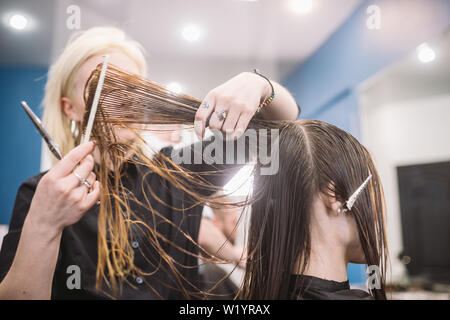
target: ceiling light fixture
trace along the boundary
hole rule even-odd
[[[435,60],[436,58],[436,54],[434,50],[426,43],[424,43],[417,48],[417,56],[420,62],[425,63],[429,63]]]
[[[309,13],[312,9],[313,5],[313,1],[311,0],[291,0],[290,4],[293,11],[297,13],[304,14]]]
[[[183,28],[182,34],[185,40],[189,42],[194,42],[199,40],[201,35],[201,30],[198,26],[194,25],[189,25]]]
[[[18,30],[22,30],[26,28],[28,24],[28,19],[24,16],[20,14],[13,14],[9,19],[8,21],[11,28]]]

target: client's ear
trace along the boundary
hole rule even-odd
[[[343,205],[343,203],[339,201],[333,196],[330,200],[330,208],[335,214],[339,213],[339,209],[341,209]]]
[[[70,98],[66,97],[62,97],[61,100],[61,106],[62,110],[69,119],[78,122],[82,121],[82,117],[79,112]]]
[[[343,203],[337,200],[336,195],[332,190],[334,189],[331,183],[330,184],[327,193],[323,193],[322,196],[323,199],[326,204],[327,208],[334,213],[337,214],[339,213],[339,209],[344,205]]]

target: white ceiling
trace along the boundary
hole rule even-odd
[[[435,39],[429,39],[428,44],[436,53],[436,59],[432,62],[425,64],[418,61],[417,50],[415,50],[393,65],[382,71],[361,85],[360,91],[361,91],[364,104],[373,108],[386,105],[400,101],[409,101],[425,97],[448,95],[450,92],[450,29]]]
[[[209,84],[215,84],[238,72],[258,67],[275,79],[281,80],[295,66],[312,54],[346,19],[363,0],[313,0],[313,10],[307,14],[294,13],[289,7],[290,0],[260,0],[256,2],[233,0],[57,0],[26,1],[22,0],[1,0],[0,9],[3,14],[16,7],[37,21],[36,28],[28,33],[12,31],[3,24],[1,28],[0,40],[2,44],[9,43],[8,47],[0,50],[0,64],[48,65],[60,53],[72,31],[66,28],[67,5],[77,4],[81,10],[81,28],[85,29],[100,25],[114,25],[125,30],[135,39],[142,43],[148,52],[151,76],[156,81],[166,82],[181,79],[192,83],[186,92],[198,95],[205,94]],[[204,32],[199,42],[189,43],[181,37],[182,28],[188,24],[197,24]],[[198,80],[192,80],[192,74],[196,70],[209,76]]]
[[[308,14],[296,14],[289,8],[290,0],[262,0],[254,2],[233,0],[185,0],[181,1],[143,0],[81,0],[76,2],[83,8],[88,8],[97,15],[103,15],[128,31],[135,38],[144,44],[151,56],[166,56],[204,58],[236,59],[289,60],[301,61],[317,49],[354,10],[361,0],[314,0],[313,10]],[[187,43],[181,36],[181,31],[184,26],[191,23],[196,24],[204,30],[204,36],[196,43]],[[96,21],[87,21],[89,26],[95,25]]]

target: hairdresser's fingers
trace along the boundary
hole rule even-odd
[[[229,111],[223,124],[221,129],[224,134],[225,132],[227,140],[228,139],[234,137],[235,128],[240,117],[241,113],[240,109],[236,109],[232,107]]]
[[[82,194],[80,200],[83,200],[86,195],[90,192],[92,192],[93,186],[96,181],[96,177],[94,173],[92,171],[86,179],[87,184],[88,183],[90,187],[84,184],[79,185],[79,186],[71,192],[76,193]]]
[[[78,207],[78,210],[83,200],[88,192],[87,187],[83,185],[80,186],[71,190],[67,195],[65,199],[65,204],[70,207]]]
[[[241,112],[243,112],[247,109],[245,100],[239,97],[229,93],[231,90],[222,88],[215,96],[215,103],[214,114],[211,118],[209,127],[212,129],[222,130],[226,120],[229,119],[227,129],[234,130],[234,127]]]
[[[248,112],[244,112],[246,113],[241,113],[241,114],[237,123],[233,137],[234,139],[238,139],[245,131],[246,130],[249,123],[253,116],[253,114]]]
[[[90,209],[98,200],[100,195],[100,185],[99,181],[95,181],[92,185],[92,187],[89,193],[87,193],[81,205],[81,210],[86,211]]]
[[[90,142],[85,143],[78,146],[72,150],[57,163],[50,171],[50,175],[57,179],[66,176],[71,173],[77,164],[90,153],[94,150],[94,143],[90,141]]]
[[[73,171],[74,172],[75,172],[81,177],[84,179],[88,178],[89,174],[92,172],[94,165],[94,160],[93,156],[89,154],[90,155],[87,155]]]
[[[210,118],[208,127],[212,130],[221,130],[225,120],[228,116],[229,110],[229,108],[222,103],[216,103],[213,114],[212,114]]]
[[[215,100],[214,97],[215,93],[211,90],[205,97],[196,113],[194,121],[194,129],[198,137],[201,139],[203,138],[206,126],[208,125],[207,121],[211,116],[214,109],[214,104]]]
[[[91,155],[87,155],[84,159],[82,159],[79,165],[70,173],[69,173],[67,177],[63,179],[64,184],[66,185],[69,190],[70,190],[78,186],[78,185],[82,185],[82,180],[88,178],[94,166],[94,160],[92,156]]]
[[[90,185],[92,186],[94,183],[96,179],[96,177],[95,173],[91,172],[90,171],[88,178],[87,176],[86,180],[89,184]]]
[[[95,181],[96,177],[95,175],[92,171],[86,179],[87,184],[88,183],[90,187],[84,184],[78,184],[78,185],[72,192],[81,194],[81,196],[80,200],[86,196],[92,189],[92,187],[96,180]]]

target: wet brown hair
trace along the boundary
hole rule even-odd
[[[387,249],[384,225],[384,199],[380,180],[369,152],[353,136],[331,124],[315,120],[304,120],[281,125],[279,144],[280,168],[276,175],[267,176],[255,175],[255,188],[259,189],[257,198],[253,203],[249,234],[247,267],[243,287],[243,296],[248,299],[285,299],[294,298],[289,291],[290,278],[293,272],[302,274],[308,265],[311,248],[310,228],[312,204],[315,194],[321,193],[335,195],[337,201],[344,203],[369,175],[373,175],[368,186],[360,195],[351,211],[343,214],[352,215],[355,219],[362,247],[367,264],[379,266],[384,281],[387,253]],[[384,282],[380,289],[370,290],[373,297],[379,299],[385,299]],[[295,270],[297,261],[302,261],[299,270]]]
[[[289,278],[299,257],[303,262],[298,272],[302,273],[307,265],[311,246],[309,232],[311,204],[315,193],[332,191],[338,200],[344,202],[369,175],[374,175],[368,187],[360,196],[349,214],[354,215],[366,260],[369,265],[380,265],[384,277],[387,254],[384,226],[384,208],[382,187],[370,154],[354,137],[332,125],[317,120],[289,121],[267,121],[256,115],[249,124],[249,128],[256,129],[266,128],[279,130],[279,170],[276,175],[258,175],[260,164],[256,161],[253,196],[245,201],[234,204],[238,206],[253,205],[250,224],[246,273],[241,290],[242,297],[248,299],[271,299],[290,298],[288,290]],[[179,268],[192,268],[192,266],[180,266],[164,249],[159,241],[169,241],[153,227],[138,219],[134,222],[123,215],[130,208],[129,201],[138,201],[121,183],[122,163],[133,162],[146,167],[195,199],[194,205],[208,204],[212,206],[230,205],[220,196],[205,197],[198,189],[221,190],[203,178],[205,173],[188,171],[160,153],[152,158],[148,157],[138,144],[120,144],[114,133],[115,126],[133,129],[141,142],[136,125],[159,124],[179,124],[192,125],[200,100],[181,94],[174,93],[149,80],[127,73],[113,66],[108,66],[93,130],[93,136],[100,150],[101,158],[97,176],[102,186],[100,211],[98,221],[98,247],[97,288],[101,287],[103,280],[115,290],[128,275],[144,273],[134,266],[129,234],[131,224],[138,224],[148,232],[149,241],[168,266],[187,298],[200,291],[194,284],[183,285]],[[86,107],[91,105],[101,68],[100,64],[87,81],[85,92]],[[168,220],[151,207],[149,199],[145,199],[145,203],[139,201],[152,215]],[[371,292],[375,298],[385,298],[383,283],[382,288]],[[149,185],[142,185],[152,197],[160,201]],[[184,234],[192,243],[197,241]],[[185,253],[198,256],[190,251]],[[88,111],[84,119],[87,123]],[[211,256],[201,250],[207,257]]]

